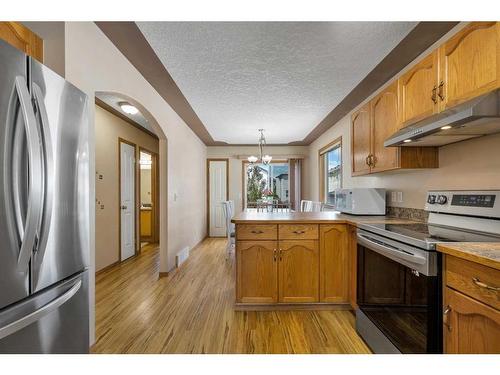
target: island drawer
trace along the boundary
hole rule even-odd
[[[263,224],[237,224],[236,227],[236,236],[237,240],[277,240],[278,236],[278,232],[277,225]]]
[[[500,310],[500,271],[489,267],[448,255],[446,255],[445,266],[445,279],[448,286],[490,306]]]
[[[294,239],[314,240],[319,238],[319,229],[317,224],[280,224],[279,227],[279,239],[289,239],[296,240]]]

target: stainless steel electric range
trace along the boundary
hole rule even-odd
[[[359,225],[357,236],[358,263],[357,268],[357,296],[356,327],[358,332],[375,353],[442,353],[442,306],[441,283],[441,256],[436,250],[436,244],[450,242],[500,242],[500,191],[430,191],[427,195],[425,210],[429,212],[428,222],[411,224],[365,224]]]

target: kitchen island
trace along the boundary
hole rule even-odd
[[[236,308],[244,310],[308,309],[349,309],[356,306],[356,225],[363,223],[410,223],[410,220],[383,216],[359,216],[347,215],[333,212],[298,212],[276,213],[243,212],[231,220],[236,226]]]

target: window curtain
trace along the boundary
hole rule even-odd
[[[290,177],[289,182],[291,209],[296,211],[300,211],[300,203],[302,199],[302,159],[289,159],[289,169]]]

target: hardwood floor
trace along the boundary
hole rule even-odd
[[[234,257],[225,261],[225,239],[207,239],[192,251],[190,258],[181,268],[164,278],[158,278],[159,264],[158,248],[147,246],[140,255],[105,271],[96,277],[96,342],[92,349],[92,353],[371,353],[355,332],[353,314],[348,311],[284,311],[262,312],[234,311]]]

